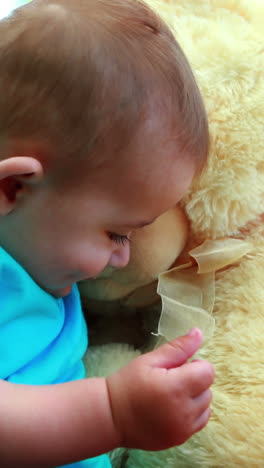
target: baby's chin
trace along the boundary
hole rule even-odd
[[[45,289],[47,293],[48,293],[53,296],[57,298],[60,298],[65,297],[70,294],[71,290],[72,290],[72,286],[69,286],[62,289],[55,289],[57,290],[49,289]]]

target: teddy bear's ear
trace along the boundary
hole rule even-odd
[[[192,226],[192,232],[202,240],[236,234],[248,224],[258,218],[264,212],[264,168],[263,107],[264,97],[263,74],[264,65],[263,44],[263,31],[260,27],[264,20],[264,6],[262,1],[245,2],[241,0],[213,2],[212,9],[206,7],[205,2],[189,1],[185,2],[171,2],[170,7],[162,2],[161,10],[170,10],[170,20],[177,31],[177,37],[192,64],[205,101],[209,119],[211,147],[208,163],[201,177],[196,179],[184,201],[184,205]],[[195,23],[189,19],[193,7]],[[201,31],[206,27],[206,35]]]

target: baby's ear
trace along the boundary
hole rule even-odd
[[[11,157],[0,161],[0,216],[4,216],[10,213],[15,207],[17,202],[26,191],[28,187],[39,180],[43,174],[43,168],[41,163],[35,158],[25,156]]]

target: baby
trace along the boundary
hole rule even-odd
[[[203,103],[186,58],[168,28],[145,4],[135,0],[34,0],[0,22],[0,294],[1,308],[0,331],[0,467],[55,467],[72,463],[74,467],[110,468],[110,462],[105,453],[119,446],[158,450],[182,443],[206,425],[210,415],[211,387],[214,377],[212,366],[204,361],[186,362],[198,349],[202,341],[201,332],[195,328],[187,335],[138,358],[108,378],[85,379],[82,358],[87,346],[87,332],[75,282],[95,277],[107,267],[122,268],[128,263],[133,231],[153,222],[158,216],[177,204],[205,163],[208,151],[208,127]]]

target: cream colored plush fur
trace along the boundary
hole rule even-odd
[[[190,232],[186,250],[210,238],[235,237],[249,240],[252,244],[252,251],[235,264],[216,274],[216,299],[213,314],[216,321],[215,334],[203,348],[199,355],[213,362],[216,372],[216,379],[213,389],[212,417],[207,427],[182,446],[162,452],[151,453],[131,450],[123,463],[126,468],[245,468],[264,468],[264,138],[264,32],[264,0],[164,0],[154,4],[154,0],[150,1],[173,27],[176,35],[192,65],[205,100],[210,122],[211,150],[208,165],[202,176],[193,186],[183,201],[182,206],[190,221]],[[87,363],[98,353],[94,374],[99,374],[103,361],[108,373],[113,370],[113,361],[118,368],[135,354],[124,345],[113,345],[103,348],[92,349],[87,356]],[[166,248],[164,225],[159,244]],[[153,246],[153,253],[160,239],[155,235]],[[103,293],[99,287],[98,300]],[[176,256],[171,252],[172,264]]]

